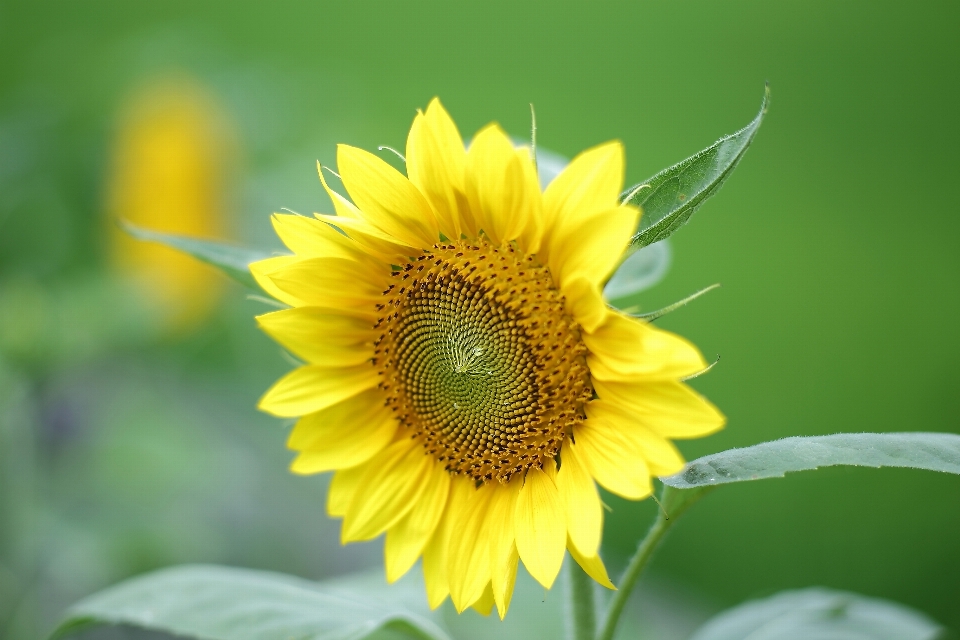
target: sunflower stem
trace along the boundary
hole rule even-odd
[[[573,640],[596,640],[596,618],[593,581],[572,558],[568,558],[568,590],[573,620]]]
[[[640,576],[662,539],[683,512],[707,492],[698,489],[690,490],[678,490],[665,485],[661,494],[661,499],[658,503],[660,507],[657,518],[644,538],[639,544],[636,552],[630,561],[620,581],[618,589],[613,598],[599,636],[597,640],[613,640],[620,617]]]

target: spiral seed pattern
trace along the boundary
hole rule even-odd
[[[454,474],[465,474],[480,482],[508,482],[513,475],[553,460],[571,427],[584,418],[583,405],[593,397],[579,328],[564,310],[564,302],[546,267],[510,246],[494,247],[482,239],[437,245],[392,274],[396,281],[383,294],[374,362],[383,377],[381,385],[400,423]]]

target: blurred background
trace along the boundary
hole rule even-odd
[[[953,2],[803,1],[674,2],[257,2],[72,3],[2,0],[0,4],[0,638],[42,638],[68,603],[127,576],[181,562],[217,562],[320,578],[380,563],[380,543],[338,547],[338,524],[324,517],[325,477],[298,478],[287,473],[286,424],[256,412],[255,400],[290,364],[251,319],[269,309],[211,269],[158,247],[133,243],[111,222],[117,215],[154,228],[279,250],[268,221],[271,211],[332,211],[316,177],[315,160],[333,163],[336,143],[402,146],[414,112],[438,94],[467,136],[492,119],[520,138],[529,132],[529,102],[536,104],[540,145],[567,156],[611,138],[626,142],[628,184],[638,182],[748,123],[759,106],[765,79],[774,93],[769,117],[733,178],[672,240],[673,266],[667,278],[636,301],[649,311],[718,281],[723,288],[659,321],[723,361],[696,385],[730,417],[724,432],[680,446],[688,458],[786,436],[852,431],[960,431],[960,217],[953,188],[960,166],[960,6]],[[926,472],[840,468],[723,489],[707,497],[678,524],[652,565],[640,609],[649,638],[681,638],[713,611],[786,588],[823,585],[901,601],[960,631],[960,478]],[[603,552],[616,573],[654,516],[655,505],[604,497],[611,507]]]

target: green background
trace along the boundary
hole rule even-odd
[[[323,516],[324,478],[297,478],[286,473],[285,425],[255,412],[255,399],[289,365],[250,319],[265,309],[236,286],[210,323],[176,340],[156,336],[106,279],[101,220],[111,133],[124,98],[148,79],[173,72],[191,74],[218,97],[237,131],[239,173],[232,197],[236,235],[252,246],[274,247],[267,215],[282,208],[330,211],[315,174],[315,159],[332,163],[335,143],[401,146],[415,110],[438,94],[467,136],[492,119],[519,137],[529,131],[529,102],[536,104],[540,145],[568,156],[611,137],[624,140],[631,185],[746,124],[756,113],[765,79],[772,85],[772,110],[733,179],[672,240],[674,266],[665,280],[640,298],[645,309],[655,309],[716,281],[723,288],[658,322],[687,336],[722,363],[694,384],[730,417],[723,433],[680,446],[688,457],[786,436],[852,431],[960,431],[960,219],[953,189],[960,166],[960,8],[949,2],[556,2],[50,3],[1,1],[0,15],[0,638],[41,638],[69,602],[126,576],[173,563],[205,561],[279,570],[315,578],[377,563],[378,543],[337,548],[337,525]],[[786,588],[822,585],[898,600],[960,631],[960,479],[915,471],[842,468],[718,490],[685,516],[653,563],[650,579],[696,616]],[[603,552],[616,570],[654,515],[651,501],[634,505],[611,497]]]

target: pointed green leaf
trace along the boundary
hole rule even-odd
[[[256,283],[249,271],[249,264],[269,257],[268,253],[238,247],[223,243],[145,229],[121,219],[118,224],[128,233],[139,240],[159,243],[181,251],[218,268],[229,277],[246,286],[259,291],[260,287]]]
[[[639,232],[632,239],[633,247],[639,248],[667,238],[687,222],[696,210],[710,197],[716,193],[744,155],[760,126],[769,104],[769,88],[767,86],[759,114],[744,128],[719,140],[714,144],[691,157],[662,171],[646,181],[627,190],[623,195],[624,201],[640,206],[644,211]]]
[[[947,433],[917,433],[869,433],[787,438],[743,448],[733,449],[703,457],[688,463],[682,471],[675,475],[661,479],[665,484],[678,489],[686,489],[730,483],[780,477],[787,473],[840,465],[911,468],[951,473],[960,475],[960,435]]]
[[[697,631],[690,640],[743,640],[747,638],[761,640],[931,640],[941,637],[944,629],[924,615],[901,604],[852,593],[821,588],[811,588],[781,592],[771,597],[746,603],[717,615]]]
[[[312,582],[281,574],[214,566],[197,565],[166,569],[129,580],[89,597],[73,606],[52,637],[63,638],[76,631],[96,625],[125,625],[172,634],[185,638],[209,640],[275,640],[279,638],[296,638],[300,640],[362,640],[386,629],[395,632],[391,637],[421,638],[428,640],[449,640],[449,636],[438,623],[439,617],[427,608],[422,581],[411,576],[392,586],[385,585],[381,572],[344,577],[322,582]]]

